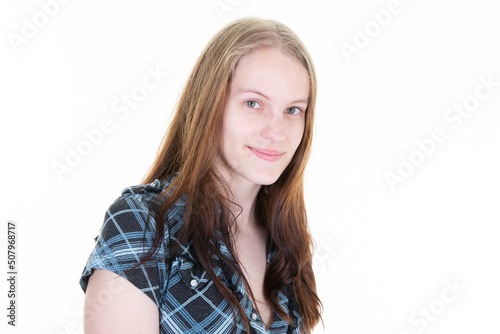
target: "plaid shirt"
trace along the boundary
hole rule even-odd
[[[237,311],[235,320],[230,307],[206,272],[193,255],[191,243],[183,246],[180,254],[169,261],[164,261],[172,243],[178,240],[174,237],[182,226],[186,197],[177,201],[166,217],[165,233],[163,241],[152,260],[136,268],[124,277],[151,298],[158,308],[160,333],[218,333],[223,334],[232,333],[236,322],[236,333],[245,333],[244,323]],[[168,180],[161,182],[157,179],[150,184],[127,187],[108,209],[99,235],[80,278],[80,285],[85,292],[92,269],[106,269],[120,275],[137,263],[146,253],[152,245],[155,234],[154,208],[158,208],[162,199],[160,195],[170,184]],[[290,325],[275,312],[273,323],[267,331],[250,298],[240,277],[222,264],[213,268],[220,281],[238,298],[250,324],[251,333],[287,334],[301,334],[301,321],[296,300],[290,286],[285,287],[278,295],[279,304],[294,322],[294,326]],[[218,242],[222,253],[232,259],[225,244]],[[271,242],[267,260],[269,264],[275,253]]]

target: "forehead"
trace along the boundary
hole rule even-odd
[[[255,89],[262,90],[271,95],[286,97],[301,98],[307,98],[309,94],[309,85],[310,87],[309,74],[305,68],[299,61],[277,49],[273,48],[263,48],[255,51],[241,57],[236,66],[232,77],[230,86],[231,94],[241,89]]]

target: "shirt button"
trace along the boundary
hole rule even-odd
[[[198,281],[196,279],[192,279],[190,282],[190,284],[192,287],[196,287],[198,285]]]
[[[253,321],[257,320],[257,315],[254,311],[251,315],[252,320],[255,320]]]

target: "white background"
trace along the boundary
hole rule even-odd
[[[214,33],[231,20],[250,15],[279,20],[297,32],[312,54],[318,75],[319,89],[314,145],[306,180],[306,197],[311,230],[317,244],[315,264],[319,293],[324,305],[324,329],[319,325],[314,333],[498,333],[500,329],[499,209],[500,169],[500,50],[498,9],[491,0],[458,1],[402,0],[383,27],[374,19],[391,1],[251,1],[247,0],[147,1],[67,1],[51,16],[44,15],[41,5],[51,1],[0,1],[1,169],[0,211],[2,268],[6,274],[6,227],[8,219],[18,223],[18,313],[16,329],[6,325],[7,281],[1,278],[2,327],[10,333],[82,333],[82,308],[84,296],[78,281],[108,207],[127,186],[138,184],[154,159],[177,97],[198,55]],[[94,129],[107,117],[114,126],[80,163],[59,179],[53,168],[54,161],[63,164],[70,150],[86,140],[82,132]],[[169,73],[124,119],[112,111],[112,104],[141,84],[148,67]],[[446,121],[447,109],[473,99],[481,77],[498,83],[489,90],[480,87],[481,94],[490,93],[459,123]],[[413,158],[414,170],[391,187],[384,176],[388,172],[397,174],[402,160]],[[441,128],[446,138],[424,156],[415,142],[429,140],[435,128]],[[22,38],[26,20],[39,24],[37,30],[16,47],[11,41],[14,35]],[[349,58],[342,52],[341,45],[361,46]],[[363,47],[359,31],[367,29],[370,34]],[[230,6],[218,13],[213,4]],[[459,284],[458,291],[448,290],[447,284]]]

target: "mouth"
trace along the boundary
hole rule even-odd
[[[252,147],[248,147],[256,156],[264,160],[269,161],[276,161],[280,159],[284,153],[285,152],[281,152],[273,150],[261,149],[257,149]]]

